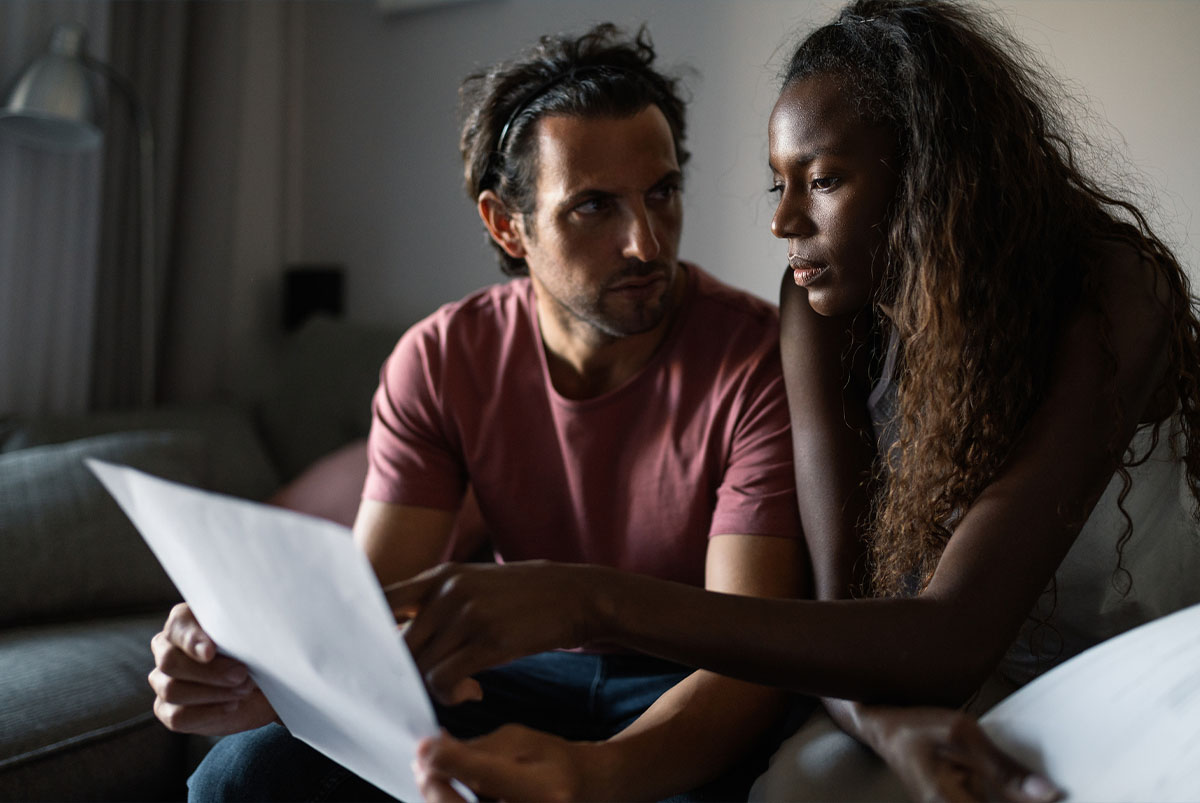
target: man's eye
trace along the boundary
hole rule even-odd
[[[816,190],[828,190],[838,185],[841,180],[836,177],[823,176],[813,178],[811,182],[811,187]]]
[[[599,198],[593,198],[582,202],[576,205],[573,210],[578,213],[585,214],[595,214],[604,210],[607,206],[607,200]]]

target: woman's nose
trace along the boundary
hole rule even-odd
[[[809,237],[815,233],[816,227],[811,215],[805,203],[785,190],[772,218],[770,226],[772,234],[776,237],[782,239]]]

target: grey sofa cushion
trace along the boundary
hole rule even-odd
[[[83,463],[83,457],[93,457],[134,467],[162,477],[194,485],[205,485],[206,449],[202,438],[194,433],[160,432],[111,433],[65,444],[37,447],[0,455],[0,552],[0,623],[22,622],[36,618],[86,616],[103,611],[115,611],[167,604],[178,599],[178,593],[132,524]]]
[[[209,405],[166,407],[149,410],[107,412],[76,416],[16,416],[0,421],[0,452],[8,452],[44,445],[67,442],[108,433],[153,430],[187,431],[199,434],[208,446],[208,489],[256,500],[263,500],[281,485],[278,470],[264,449],[251,415],[248,409],[234,405]]]
[[[187,794],[182,782],[186,772],[187,740],[166,730],[152,715],[153,694],[145,679],[153,664],[148,642],[165,620],[166,609],[151,614],[0,631],[0,796],[0,800],[135,799],[181,799]]]

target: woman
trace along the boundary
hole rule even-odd
[[[1077,169],[1070,130],[1024,48],[992,21],[953,3],[861,0],[805,39],[792,59],[770,122],[770,158],[779,205],[771,229],[788,242],[789,266],[782,291],[783,353],[794,436],[799,500],[820,602],[728,597],[594,568],[545,565],[436,570],[391,592],[397,607],[419,610],[407,638],[433,690],[453,700],[472,671],[527,653],[584,642],[613,644],[795,691],[865,702],[961,706],[987,682],[989,696],[1006,691],[1107,636],[1200,599],[1200,544],[1194,517],[1200,481],[1200,331],[1185,273],[1136,208]],[[459,776],[484,794],[534,790],[505,783],[550,772],[570,791],[570,748],[518,728],[476,746],[440,739],[425,746],[420,770],[430,796],[449,794],[446,777]],[[958,789],[913,769],[914,732],[941,733],[956,715],[830,702],[827,709],[843,728],[879,750],[923,794],[1001,794],[981,774]],[[1037,798],[1053,791],[1034,782],[1024,791]]]

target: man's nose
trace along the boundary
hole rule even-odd
[[[632,209],[627,227],[626,242],[622,255],[627,258],[635,258],[643,262],[650,262],[657,258],[661,251],[661,245],[659,237],[655,230],[655,222],[644,206],[639,206]]]

